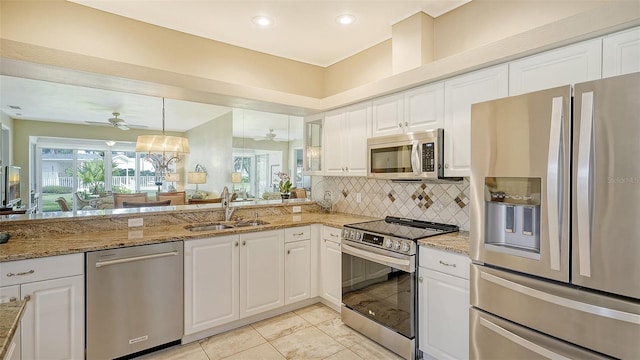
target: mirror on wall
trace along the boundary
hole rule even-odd
[[[302,175],[302,125],[303,121],[301,117],[242,109],[233,109],[233,172],[232,177],[233,189],[240,199],[280,199],[282,191],[280,184],[281,180],[285,186],[287,178],[291,184],[290,188],[305,188],[305,179]]]
[[[166,98],[167,131],[189,138],[191,151],[169,171],[175,174],[163,182],[162,191],[174,189],[192,194],[197,187],[209,197],[217,197],[225,185],[244,199],[266,199],[270,193],[278,194],[279,174],[286,173],[290,175],[294,187],[305,187],[305,181],[300,170],[302,143],[302,117],[233,108]],[[83,141],[90,140],[99,145],[96,153],[104,167],[112,172],[120,168],[117,161],[132,151],[125,144],[135,144],[137,135],[160,132],[159,125],[164,125],[164,108],[159,97],[84,88],[79,86],[3,76],[1,94],[8,103],[21,103],[26,110],[37,103],[49,109],[49,113],[56,112],[59,118],[49,119],[24,111],[14,114],[3,106],[2,111],[12,120],[19,136],[14,139],[14,152],[23,155],[14,159],[25,171],[25,178],[36,179],[25,183],[22,191],[27,194],[33,189],[41,194],[41,203],[50,202],[47,211],[62,211],[55,199],[62,197],[73,204],[72,210],[88,209],[90,205],[82,204],[75,205],[74,192],[85,183],[78,180],[67,188],[73,189],[67,194],[60,194],[62,187],[48,181],[44,190],[44,174],[53,174],[57,179],[74,177],[61,170],[52,169],[50,161],[34,161],[28,155],[34,138],[61,138],[82,144],[81,149],[88,149]],[[153,197],[158,186],[142,176],[147,164],[128,167],[126,173],[118,172],[116,181],[111,177],[94,181],[101,185],[87,192],[88,202],[99,203],[92,197],[112,191],[115,186],[126,180],[128,189],[138,191],[135,182],[152,186],[154,190]],[[194,171],[198,163],[207,170],[206,182],[201,184],[188,183],[188,173]],[[115,126],[109,120],[117,109],[130,127],[126,132]],[[101,156],[107,150],[115,160],[105,162]],[[37,167],[49,165],[47,172]],[[43,192],[55,189],[55,194]],[[9,94],[21,94],[18,96],[4,96]],[[3,146],[10,141],[2,141]]]

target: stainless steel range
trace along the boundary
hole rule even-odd
[[[415,359],[417,351],[417,278],[416,274],[417,258],[417,241],[429,237],[459,231],[458,226],[394,217],[386,217],[385,219],[345,225],[342,234],[342,307],[341,316],[344,323],[389,349],[407,359]]]

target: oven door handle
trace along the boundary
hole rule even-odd
[[[415,272],[415,264],[412,256],[406,259],[402,259],[383,255],[374,253],[369,251],[360,249],[344,243],[341,244],[342,252],[350,255],[381,264],[395,268],[401,270],[408,272]]]

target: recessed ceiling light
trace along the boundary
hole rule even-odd
[[[269,27],[273,25],[275,21],[271,18],[267,16],[255,16],[252,20],[253,23],[261,27]]]
[[[336,20],[337,23],[343,25],[349,25],[355,22],[356,21],[356,17],[354,15],[348,14],[344,14],[337,17]]]

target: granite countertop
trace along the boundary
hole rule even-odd
[[[469,231],[458,231],[460,232],[451,233],[428,238],[418,241],[418,245],[431,247],[446,251],[467,255],[468,256],[470,252],[469,235]]]
[[[134,227],[124,230],[110,230],[74,233],[75,234],[57,234],[53,231],[51,236],[45,239],[41,238],[12,238],[6,243],[0,245],[0,262],[19,260],[76,253],[122,247],[142,245],[172,241],[177,241],[226,235],[278,229],[315,224],[321,224],[340,228],[346,224],[371,220],[375,218],[350,214],[336,213],[331,214],[323,213],[299,213],[267,216],[259,217],[266,225],[193,232],[186,229],[190,224],[174,224],[144,227]],[[436,236],[418,241],[419,245],[432,247],[444,250],[469,255],[469,234],[465,230],[460,232]]]
[[[0,245],[0,262],[19,260],[76,253],[122,247],[142,245],[172,241],[177,241],[226,235],[278,229],[315,224],[321,224],[336,227],[341,227],[346,224],[370,220],[374,218],[349,214],[336,213],[332,214],[320,213],[296,213],[283,215],[261,216],[260,220],[267,221],[267,225],[231,228],[222,230],[200,231],[195,232],[187,230],[186,227],[193,224],[175,224],[145,227],[133,227],[126,230],[111,230],[74,233],[76,234],[57,234],[53,231],[49,238],[12,238],[6,243]]]
[[[11,341],[16,331],[25,308],[28,301],[24,300],[14,301],[0,304],[0,359],[4,359]]]

